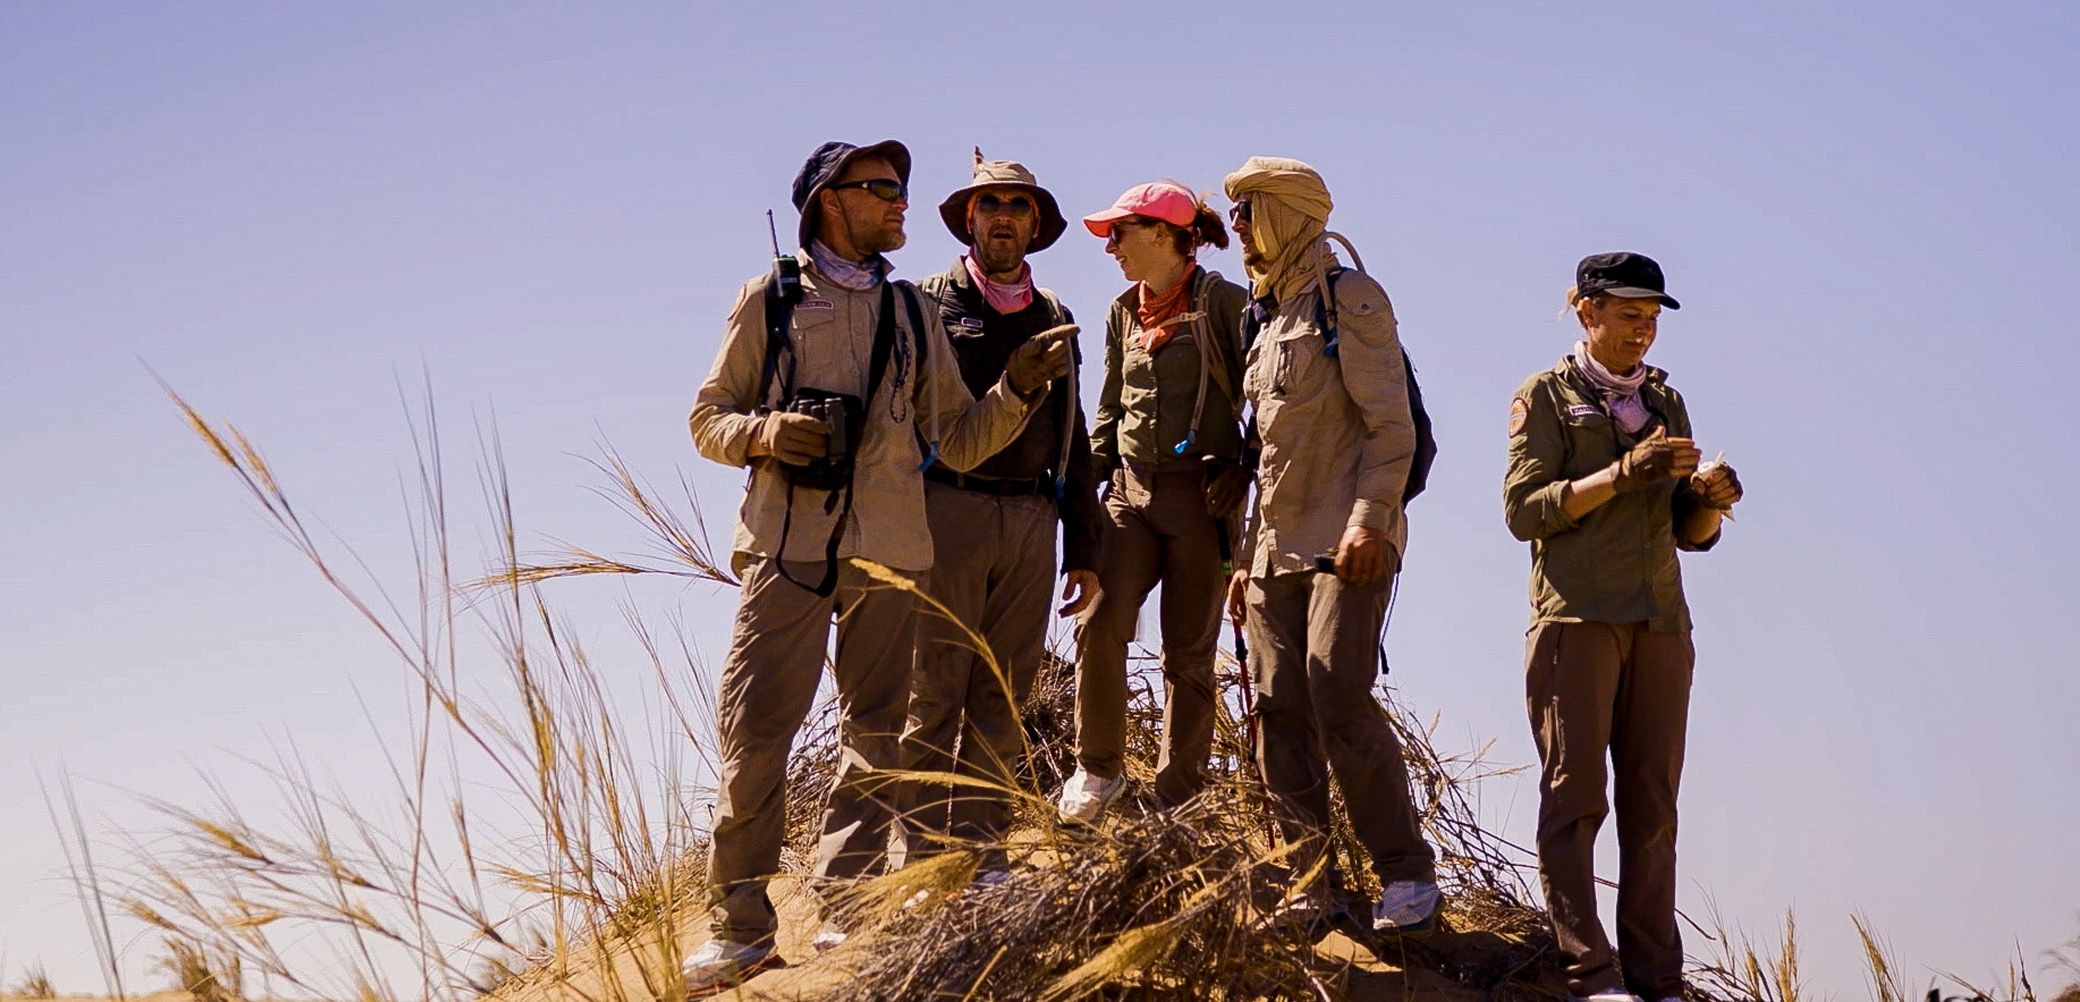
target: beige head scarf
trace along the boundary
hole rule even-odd
[[[1225,191],[1231,201],[1246,196],[1250,199],[1252,241],[1265,260],[1249,268],[1255,296],[1270,294],[1282,301],[1309,290],[1335,261],[1324,238],[1327,220],[1334,204],[1318,172],[1308,164],[1291,158],[1253,156],[1224,180]]]

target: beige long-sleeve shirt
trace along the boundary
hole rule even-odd
[[[1317,290],[1281,303],[1250,349],[1244,392],[1254,406],[1261,446],[1257,503],[1250,525],[1251,575],[1260,576],[1310,570],[1315,556],[1333,552],[1347,527],[1363,525],[1385,533],[1398,555],[1406,549],[1406,530],[1402,500],[1416,445],[1396,320],[1386,292],[1372,278],[1352,269],[1335,279],[1338,335],[1336,355],[1325,355],[1323,333],[1316,319]]]
[[[878,391],[868,403],[864,433],[857,452],[851,513],[838,548],[840,558],[856,556],[908,571],[926,571],[934,560],[925,516],[920,439],[939,442],[939,462],[959,471],[969,470],[1014,440],[1024,425],[1029,408],[1001,378],[979,400],[969,393],[935,308],[919,294],[925,326],[925,358],[919,363],[909,313],[896,293],[897,342]],[[789,513],[789,485],[776,459],[749,456],[766,409],[779,406],[784,389],[776,378],[767,400],[758,400],[766,349],[763,276],[743,285],[726,323],[721,349],[699,391],[689,421],[695,445],[709,460],[752,469],[733,539],[734,564],[740,569],[753,557],[777,556],[788,561],[822,561],[827,540],[845,507],[841,501],[826,512],[827,492],[795,486],[784,554],[780,550],[783,525]],[[818,274],[804,253],[803,300],[793,311],[790,333],[794,350],[794,385],[864,397],[882,290],[853,291],[836,285]]]

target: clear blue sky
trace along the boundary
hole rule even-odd
[[[2065,303],[2080,256],[2080,200],[2074,185],[2080,8],[2064,3],[1261,5],[816,5],[480,5],[8,4],[0,17],[0,462],[7,573],[0,577],[0,979],[41,957],[64,989],[97,987],[30,768],[70,766],[91,812],[119,830],[151,830],[132,791],[194,799],[207,771],[256,804],[274,797],[237,765],[292,738],[345,787],[387,784],[354,692],[383,720],[402,706],[403,676],[337,601],[265,530],[161,398],[145,366],[267,448],[295,496],[388,577],[407,554],[395,472],[410,455],[395,383],[431,373],[458,454],[495,411],[526,530],[612,550],[636,544],[579,459],[604,438],[661,481],[687,468],[722,541],[742,477],[695,456],[683,420],[736,285],[765,265],[764,207],[781,208],[802,155],[824,138],[907,140],[918,158],[905,274],[942,269],[956,251],[932,207],[964,178],[971,146],[1028,163],[1074,216],[1132,184],[1167,175],[1207,189],[1251,153],[1298,156],[1319,167],[1338,199],[1335,219],[1394,297],[1443,445],[1430,491],[1418,503],[1391,647],[1403,698],[1441,720],[1440,744],[1531,761],[1520,683],[1528,553],[1505,533],[1498,498],[1509,392],[1572,340],[1555,313],[1579,255],[1624,247],[1659,257],[1686,309],[1668,316],[1652,358],[1687,396],[1703,447],[1738,464],[1750,494],[1721,548],[1685,564],[1700,651],[1683,806],[1683,901],[1762,931],[1795,905],[1815,983],[1848,996],[1862,991],[1847,915],[1863,910],[1910,964],[1982,975],[2080,933],[2080,659],[2060,626],[2079,604],[2072,448],[2080,358]],[[684,614],[705,651],[719,653],[732,596],[708,590],[592,582],[559,589],[588,644],[625,656],[615,601]],[[1075,311],[1095,320],[1123,283],[1095,240],[1075,228],[1034,265]],[[1522,776],[1486,788],[1483,809],[1506,834],[1528,841],[1536,794]]]

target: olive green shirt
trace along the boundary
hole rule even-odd
[[[1203,318],[1190,321],[1152,355],[1137,344],[1139,329],[1136,313],[1140,285],[1131,287],[1113,303],[1107,317],[1105,378],[1090,432],[1097,479],[1104,482],[1123,460],[1154,466],[1174,459],[1209,456],[1235,460],[1243,452],[1239,413],[1242,372],[1241,319],[1248,300],[1247,291],[1216,273],[1202,270],[1191,279],[1196,283],[1187,311],[1203,313]],[[1212,369],[1204,360],[1201,338],[1219,339]],[[1194,407],[1200,410],[1195,439],[1181,452],[1175,451],[1192,433]],[[1197,404],[1203,377],[1204,406]]]
[[[1601,395],[1568,358],[1523,382],[1511,404],[1508,469],[1504,487],[1505,516],[1512,535],[1531,544],[1533,565],[1530,588],[1534,622],[1648,622],[1651,632],[1688,632],[1692,624],[1683,591],[1676,550],[1706,551],[1718,542],[1717,534],[1700,544],[1685,543],[1677,528],[1700,503],[1682,477],[1619,496],[1577,520],[1569,518],[1562,507],[1570,483],[1613,464],[1641,438],[1663,425],[1671,437],[1691,437],[1691,423],[1681,396],[1665,384],[1666,372],[1650,366],[1640,396],[1653,418],[1637,435],[1626,435],[1615,423]]]

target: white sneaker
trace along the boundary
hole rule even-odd
[[[972,879],[971,885],[977,888],[986,888],[993,887],[1006,883],[1012,879],[1012,872],[1008,869],[983,869],[978,871]]]
[[[682,978],[688,998],[696,998],[719,993],[738,986],[758,972],[778,966],[781,960],[771,946],[758,946],[719,939],[711,939],[699,947],[682,962]]]
[[[1091,774],[1079,767],[1064,785],[1057,806],[1062,822],[1090,825],[1095,824],[1125,789],[1124,777],[1108,779]]]
[[[819,953],[827,952],[843,945],[847,940],[849,935],[846,931],[831,923],[826,923],[811,941],[811,947]]]
[[[1382,897],[1373,910],[1373,930],[1379,934],[1419,934],[1432,930],[1442,898],[1441,891],[1435,883],[1427,881],[1394,881],[1384,887]]]
[[[1597,992],[1587,996],[1569,996],[1569,1002],[1645,1002],[1640,997],[1632,994],[1621,988],[1616,988]]]

